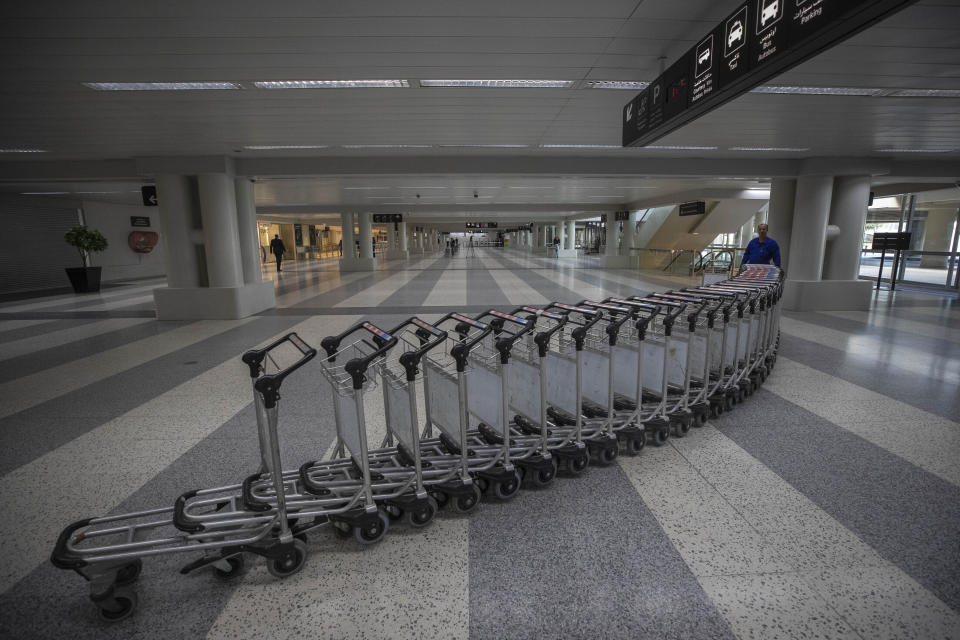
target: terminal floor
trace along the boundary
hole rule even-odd
[[[203,572],[182,577],[176,570],[192,558],[170,556],[147,560],[139,585],[140,610],[129,620],[109,627],[97,619],[81,577],[52,567],[47,558],[61,527],[83,516],[170,505],[186,489],[234,483],[257,468],[258,457],[250,387],[238,354],[290,329],[314,343],[364,317],[386,326],[414,313],[431,319],[450,309],[473,311],[666,289],[678,280],[596,268],[596,261],[532,258],[518,250],[462,250],[457,257],[433,255],[386,263],[376,272],[339,274],[334,261],[286,265],[282,273],[266,272],[277,284],[278,309],[239,321],[159,322],[153,318],[151,290],[162,280],[107,287],[99,295],[51,297],[0,303],[0,546],[0,638],[684,638],[960,638],[960,309],[956,300],[908,292],[880,293],[866,312],[784,313],[780,358],[764,388],[735,409],[690,434],[574,479],[562,477],[545,490],[526,490],[509,503],[486,502],[468,518],[444,512],[426,531],[395,526],[380,544],[366,549],[322,531],[312,537],[305,570],[283,582],[272,579],[258,560],[243,578],[226,584]],[[289,467],[328,453],[335,427],[327,394],[315,361],[285,383],[280,413],[285,459]],[[369,430],[382,434],[384,421],[376,392],[369,395]]]

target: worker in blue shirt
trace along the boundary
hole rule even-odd
[[[770,264],[771,260],[775,266],[780,267],[781,263],[780,250],[778,245],[774,239],[767,237],[768,229],[768,225],[763,223],[757,226],[758,237],[751,240],[746,249],[741,264]]]

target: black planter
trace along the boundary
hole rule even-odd
[[[66,268],[65,270],[69,278],[75,293],[91,293],[100,291],[101,271],[102,267],[82,267],[80,268]]]

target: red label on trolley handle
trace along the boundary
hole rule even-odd
[[[488,325],[479,321],[467,317],[460,314],[455,313],[450,316],[454,319],[468,324],[476,328],[482,329],[486,329]]]
[[[639,302],[635,301],[616,298],[611,298],[611,302],[615,303],[629,306],[642,308],[650,310],[655,310],[656,306],[649,304]]]
[[[548,317],[557,320],[562,320],[564,316],[540,309],[525,306],[521,308],[521,310],[541,316]]]
[[[497,311],[493,310],[489,313],[496,317],[511,321],[520,324],[527,324],[527,320],[519,317]]]
[[[585,301],[582,303],[590,306],[614,311],[622,313],[629,313],[630,309],[623,307],[611,304],[591,301]]]
[[[558,308],[573,312],[577,312],[588,315],[596,315],[599,311],[574,306],[561,303],[554,303],[553,307],[554,306]]]
[[[441,330],[426,322],[418,318],[414,318],[412,321],[415,325],[429,332],[434,335],[440,335],[442,334]]]
[[[385,332],[368,322],[364,322],[362,325],[363,328],[376,335],[383,339],[388,340],[392,339],[392,336]]]

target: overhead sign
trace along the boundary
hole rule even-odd
[[[150,219],[148,216],[130,216],[130,225],[133,227],[151,227]]]
[[[681,203],[679,206],[679,215],[681,216],[700,215],[705,213],[705,201],[691,201],[689,202]]]
[[[803,62],[918,0],[747,0],[710,32],[696,40],[696,44],[624,106],[621,115],[623,146],[646,146],[677,128]]]
[[[373,223],[397,223],[402,222],[402,214],[373,214]]]
[[[494,229],[498,227],[498,222],[466,222],[466,229]]]
[[[156,185],[145,185],[141,187],[142,202],[144,206],[158,206],[157,193]]]
[[[615,221],[628,221],[630,213],[629,211],[615,211]]]

